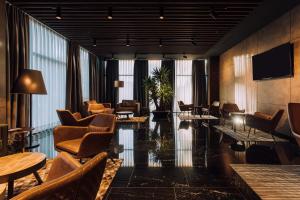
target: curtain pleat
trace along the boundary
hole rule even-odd
[[[207,81],[207,71],[206,67],[205,62],[204,60],[194,60],[192,66],[192,74],[193,90],[192,88],[193,94],[193,101],[194,105],[206,105],[208,104],[208,100]]]
[[[117,91],[114,87],[114,81],[119,79],[119,75],[118,70],[119,61],[117,60],[109,60],[107,61],[106,72],[106,102],[110,102],[112,105],[112,107],[115,107],[117,103]]]
[[[11,89],[15,80],[23,69],[28,68],[29,62],[29,54],[28,56],[29,48],[29,18],[26,14],[15,7],[7,4],[6,8],[7,22],[7,82],[7,121],[10,128],[21,127],[25,127],[29,125],[29,96],[27,95],[10,94]]]
[[[90,84],[89,80],[90,76],[89,74],[90,68],[89,56],[90,56],[89,52],[85,49],[81,47],[80,48],[80,67],[81,75],[82,91],[82,95],[83,101],[87,101],[90,100]]]
[[[170,74],[169,75],[169,80],[171,84],[173,90],[174,92],[175,84],[175,60],[162,60],[161,66],[169,70]],[[170,110],[173,111],[174,103],[174,102],[173,100],[171,105],[169,105]]]
[[[105,102],[105,61],[103,60],[101,60],[96,56],[92,54],[90,54],[90,95],[90,99],[96,100],[98,102]]]
[[[148,61],[146,60],[135,60],[134,67],[134,99],[141,103],[141,106],[144,107],[148,107],[148,100],[143,82],[148,76]]]
[[[67,72],[66,93],[66,108],[72,111],[73,112],[81,112],[82,110],[83,103],[82,92],[81,75],[80,66],[80,54],[79,45],[73,42],[69,42],[68,59]]]

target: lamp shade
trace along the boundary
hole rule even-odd
[[[118,80],[114,81],[114,87],[116,88],[120,88],[124,87],[124,81],[121,81]]]
[[[28,69],[24,69],[14,82],[12,90],[12,93],[23,94],[47,94],[47,90],[46,90],[42,74],[40,71]]]

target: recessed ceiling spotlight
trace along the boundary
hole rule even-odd
[[[97,45],[97,41],[94,37],[93,42],[93,46],[96,47]]]
[[[159,43],[159,47],[162,47],[163,46],[162,41],[162,39],[160,39]]]
[[[212,8],[210,11],[209,15],[212,19],[216,20],[217,19],[217,15],[216,11]]]
[[[162,6],[160,9],[160,15],[159,19],[162,20],[164,19],[164,8]]]
[[[56,19],[61,20],[62,18],[61,7],[59,6],[57,6],[56,11]]]
[[[197,44],[193,38],[192,40],[192,44],[195,46],[197,46]]]
[[[127,34],[126,45],[128,47],[132,46],[130,44],[130,40],[128,35]]]
[[[110,7],[109,6],[108,11],[107,19],[112,20],[113,19],[112,12],[112,7]]]

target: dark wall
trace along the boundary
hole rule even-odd
[[[5,26],[6,28],[5,19],[5,0],[0,0],[0,47],[0,114],[0,124],[2,123],[6,123],[6,32],[5,34],[6,31]]]
[[[219,68],[219,57],[217,56],[213,57],[211,57],[208,59],[209,79],[209,101],[210,105],[213,101],[219,101],[219,75],[220,77]]]

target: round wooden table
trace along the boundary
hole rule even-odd
[[[11,198],[13,195],[14,184],[14,180],[24,177],[33,173],[39,184],[43,183],[42,182],[41,178],[37,172],[37,170],[41,169],[46,163],[46,155],[41,153],[30,152],[27,152],[23,153],[19,153],[2,157],[0,157],[0,184],[8,182],[8,198]]]

